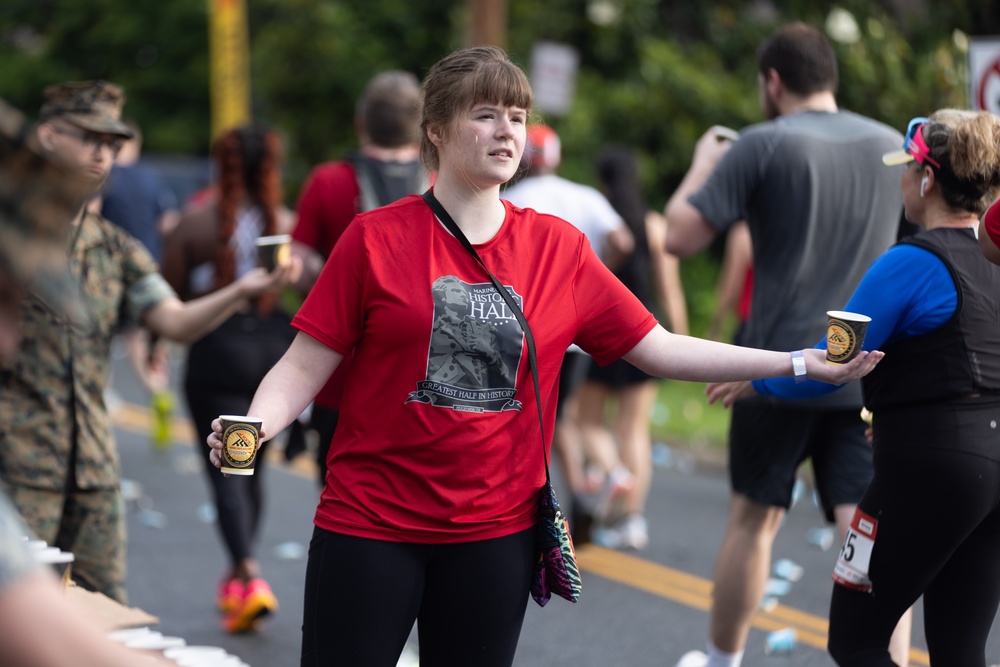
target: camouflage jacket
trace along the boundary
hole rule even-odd
[[[73,275],[79,280],[84,311],[90,316],[81,321],[68,320],[34,293],[26,297],[21,314],[22,344],[15,359],[0,362],[0,476],[6,483],[59,491],[65,489],[69,475],[74,474],[79,489],[113,489],[120,481],[119,461],[110,420],[103,397],[109,369],[111,341],[123,318],[139,323],[144,312],[175,293],[157,271],[156,263],[138,241],[96,214],[88,213],[73,235],[70,266]]]

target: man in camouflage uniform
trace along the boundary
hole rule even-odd
[[[48,301],[61,304],[65,311],[79,307],[69,297],[73,283],[67,271],[66,246],[69,230],[64,221],[76,211],[90,192],[85,179],[74,177],[39,154],[24,118],[19,111],[0,100],[0,359],[13,355],[20,340],[19,309],[25,290],[31,289],[45,295]]]
[[[68,228],[69,270],[79,284],[77,298],[83,312],[69,313],[37,290],[29,293],[21,306],[19,323],[24,338],[18,358],[0,361],[0,481],[32,531],[44,541],[76,555],[72,573],[79,584],[125,603],[125,522],[118,456],[103,394],[108,375],[111,342],[119,322],[127,318],[168,339],[184,342],[199,338],[246,305],[251,297],[294,281],[300,265],[284,265],[268,275],[260,268],[222,290],[183,304],[162,277],[147,250],[130,235],[81,205],[62,222]],[[132,131],[119,119],[125,96],[120,87],[101,81],[58,84],[47,89],[34,136],[43,155],[84,183],[90,195],[98,190],[106,178],[117,153]]]
[[[67,270],[66,244],[69,227],[64,223],[76,213],[89,192],[86,184],[44,158],[29,144],[23,116],[0,99],[0,360],[14,356],[20,338],[19,317],[20,304],[28,289],[43,295],[47,302],[62,305],[65,313],[73,308],[73,283]],[[21,537],[30,534],[7,497],[0,491],[0,644],[3,648],[2,664],[6,667],[73,665],[80,667],[133,667],[142,656],[106,638],[99,626],[69,603],[53,571],[37,562]]]

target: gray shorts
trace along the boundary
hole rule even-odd
[[[860,409],[836,410],[829,411],[769,406],[740,402],[734,405],[730,428],[729,467],[732,489],[762,505],[789,508],[798,467],[807,459],[811,459],[819,499],[827,520],[833,523],[835,506],[857,504],[873,478],[872,448],[865,436],[866,426],[859,416]]]

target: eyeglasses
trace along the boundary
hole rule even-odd
[[[926,161],[935,167],[940,168],[940,163],[930,157],[930,151],[922,134],[921,130],[924,125],[930,122],[928,118],[924,117],[918,117],[912,119],[909,124],[903,143],[903,149],[911,155],[918,163],[922,164]]]
[[[107,147],[113,156],[117,156],[126,141],[123,137],[98,133],[86,130],[72,128],[60,125],[53,124],[53,128],[56,133],[74,137],[86,147],[92,150]]]

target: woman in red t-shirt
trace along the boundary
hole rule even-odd
[[[521,328],[476,261],[437,219],[423,199],[415,195],[354,218],[292,324],[300,331],[288,352],[260,384],[248,414],[261,418],[266,434],[277,434],[299,415],[346,353],[354,353],[340,420],[331,447],[327,480],[317,511],[306,577],[301,665],[352,664],[395,665],[416,619],[421,665],[510,666],[525,612],[535,552],[537,495],[545,480],[543,444],[551,442],[560,367],[566,349],[575,342],[603,365],[622,357],[652,375],[697,381],[749,379],[793,374],[790,354],[741,348],[668,333],[600,261],[581,232],[566,221],[501,201],[499,187],[513,177],[523,151],[532,94],[525,74],[496,47],[476,47],[454,52],[434,66],[424,82],[421,156],[428,170],[439,174],[433,191],[493,273],[519,303],[534,333],[545,434],[540,432],[533,385]],[[882,357],[877,351],[845,366],[827,365],[820,350],[805,350],[799,373],[838,384],[862,376]],[[212,462],[219,466],[221,426],[209,438]]]

